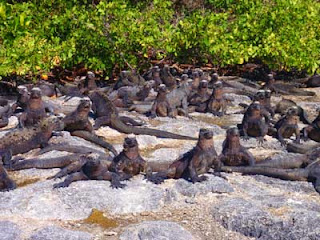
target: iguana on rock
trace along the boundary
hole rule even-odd
[[[110,164],[103,163],[101,160],[97,159],[90,158],[89,156],[85,157],[82,157],[82,161],[79,161],[75,163],[78,167],[76,172],[70,175],[66,178],[64,182],[55,185],[55,187],[65,187],[69,186],[71,182],[82,180],[106,180],[111,181],[111,186],[117,188],[121,188],[126,185],[120,183],[121,180],[127,180],[136,175],[145,171],[147,179],[151,180],[152,175],[152,169],[148,167],[146,161],[140,156],[138,144],[137,140],[133,137],[127,137],[124,141],[123,147],[123,151],[112,160]],[[67,171],[60,171],[59,177],[65,176]],[[155,180],[154,176],[152,180]]]
[[[103,125],[107,125],[110,127],[123,133],[130,134],[132,133],[138,135],[148,135],[165,138],[181,139],[190,140],[196,140],[196,138],[176,134],[164,131],[142,127],[137,127],[126,124],[118,114],[118,111],[112,103],[104,93],[96,91],[89,93],[89,97],[92,102],[92,107],[96,117],[94,128],[97,129]]]
[[[63,126],[61,120],[55,117],[50,117],[41,120],[36,126],[26,128],[22,129],[15,129],[5,134],[0,140],[0,155],[2,159],[4,165],[10,164],[10,160],[13,155],[24,153],[36,148],[47,146],[48,142],[51,137],[53,132],[58,130],[62,130]]]
[[[0,191],[7,191],[12,190],[16,188],[16,183],[9,177],[7,172],[3,165],[0,164]]]
[[[232,172],[239,172],[245,174],[263,175],[265,176],[277,178],[284,180],[299,181],[308,181],[312,183],[318,193],[320,193],[320,166],[319,162],[315,162],[310,164],[306,168],[292,169],[285,169],[273,168],[262,166],[257,166],[235,167],[231,167],[223,166],[221,171]]]
[[[171,164],[168,169],[159,172],[153,175],[154,181],[151,177],[151,181],[157,183],[161,183],[164,179],[173,178],[175,179],[182,178],[192,181],[193,183],[205,181],[208,178],[205,176],[198,176],[208,172],[212,168],[214,168],[215,174],[221,177],[220,172],[221,163],[219,160],[213,144],[213,131],[206,129],[200,129],[199,136],[197,144],[194,148],[189,151],[185,153]]]
[[[92,142],[105,148],[112,152],[115,155],[117,155],[117,152],[113,146],[97,136],[98,135],[94,134],[92,125],[89,120],[89,113],[91,108],[91,104],[89,99],[82,99],[76,110],[67,115],[62,121],[63,121],[64,126],[64,130],[69,131],[72,136],[76,136]]]

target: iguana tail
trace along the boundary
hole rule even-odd
[[[59,144],[53,144],[43,148],[37,153],[34,155],[40,155],[54,150],[59,151],[64,151],[72,153],[84,154],[93,153],[97,153],[102,155],[105,154],[103,151],[100,151],[96,149],[84,146],[77,145]]]
[[[307,181],[309,173],[310,172],[306,169],[296,169],[292,170],[288,169],[283,169],[264,167],[256,166],[236,167],[223,166],[221,171],[232,172],[239,172],[245,174],[262,175],[270,177],[278,178],[283,180],[302,181]]]
[[[125,124],[117,118],[111,120],[111,127],[123,133],[129,134],[144,135],[149,135],[158,137],[163,138],[179,139],[186,140],[198,140],[198,138],[191,137],[189,136],[185,136],[168,132],[160,130],[147,128],[143,127],[136,127],[130,126]]]
[[[69,155],[60,157],[45,159],[47,158],[42,159],[36,158],[21,160],[17,162],[12,164],[10,170],[18,170],[34,168],[41,169],[61,168],[66,166],[78,159],[79,159],[80,155],[81,154],[71,154],[73,155]]]
[[[287,148],[286,148],[288,152],[298,153],[305,154],[315,149],[320,147],[320,144],[308,145],[294,143],[292,142],[287,144]]]
[[[112,152],[115,156],[118,154],[114,147],[109,143],[103,140],[99,137],[93,133],[91,133],[87,131],[80,130],[78,131],[74,131],[70,133],[72,134],[70,135],[79,137],[96,144],[105,148]]]
[[[299,155],[297,156],[291,157],[285,156],[287,157],[276,157],[268,158],[264,160],[257,162],[255,166],[258,167],[277,168],[286,169],[299,168],[308,163],[308,159],[309,159],[307,155]]]

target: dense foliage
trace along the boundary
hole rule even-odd
[[[66,68],[82,62],[90,69],[110,71],[116,66],[124,67],[124,58],[133,66],[140,66],[152,59],[166,58],[185,63],[211,63],[217,66],[240,64],[258,59],[275,69],[305,69],[312,73],[320,66],[320,3],[315,0],[219,0],[193,1],[199,3],[190,8],[187,1],[172,1],[164,0],[144,1],[114,0],[110,1],[74,0],[33,0],[29,1],[0,1],[0,75],[6,75],[14,72],[21,74],[49,69],[58,63]]]

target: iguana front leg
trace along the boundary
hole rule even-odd
[[[53,185],[53,189],[54,188],[68,187],[72,182],[78,181],[91,180],[82,172],[77,172],[75,173],[74,173],[68,176],[63,182],[59,183]]]
[[[65,167],[61,170],[55,175],[52,177],[47,178],[50,179],[52,178],[55,179],[63,177],[71,173],[74,173],[80,171],[80,170],[87,162],[87,161],[84,157],[80,157],[78,161],[73,162]]]

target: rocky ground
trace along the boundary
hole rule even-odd
[[[46,180],[60,169],[44,170],[29,169],[10,173],[11,177],[17,181],[19,187],[13,191],[0,193],[0,239],[30,239],[35,240],[54,239],[67,240],[112,239],[131,240],[140,239],[144,240],[183,239],[269,239],[320,239],[320,198],[311,183],[284,181],[261,176],[243,176],[239,174],[223,173],[227,180],[208,174],[208,181],[193,184],[183,180],[166,180],[162,185],[155,185],[148,182],[141,176],[134,177],[124,189],[112,189],[109,182],[101,181],[89,181],[77,182],[64,189],[52,189],[53,184],[62,180]],[[242,114],[234,114],[219,118],[206,114],[191,113],[193,120],[182,117],[175,119],[163,118],[149,121],[144,117],[139,116],[134,112],[124,113],[148,121],[148,126],[160,129],[192,136],[197,136],[200,127],[213,128],[216,151],[220,153],[226,127],[240,123],[242,118]],[[195,145],[194,141],[160,139],[148,136],[137,136],[143,157],[149,162],[171,163],[181,154]],[[279,154],[294,157],[288,154],[278,141],[270,137],[266,137],[267,141],[261,146],[253,139],[242,142],[258,160]],[[117,150],[121,150],[124,135],[107,127],[102,127],[96,133],[115,145]],[[319,101],[318,97],[291,97],[308,110],[312,120]],[[65,132],[63,136],[51,138],[52,143],[63,142],[94,147],[104,152],[104,150]],[[232,95],[236,102],[250,102],[247,97]],[[55,157],[59,154],[68,154],[52,151],[40,157]],[[236,105],[227,110],[231,114],[240,110]],[[280,101],[281,97],[273,97],[273,103]],[[32,156],[37,150],[33,150],[24,156]],[[11,118],[11,126],[16,124],[16,119]],[[70,105],[77,104],[75,99]]]

